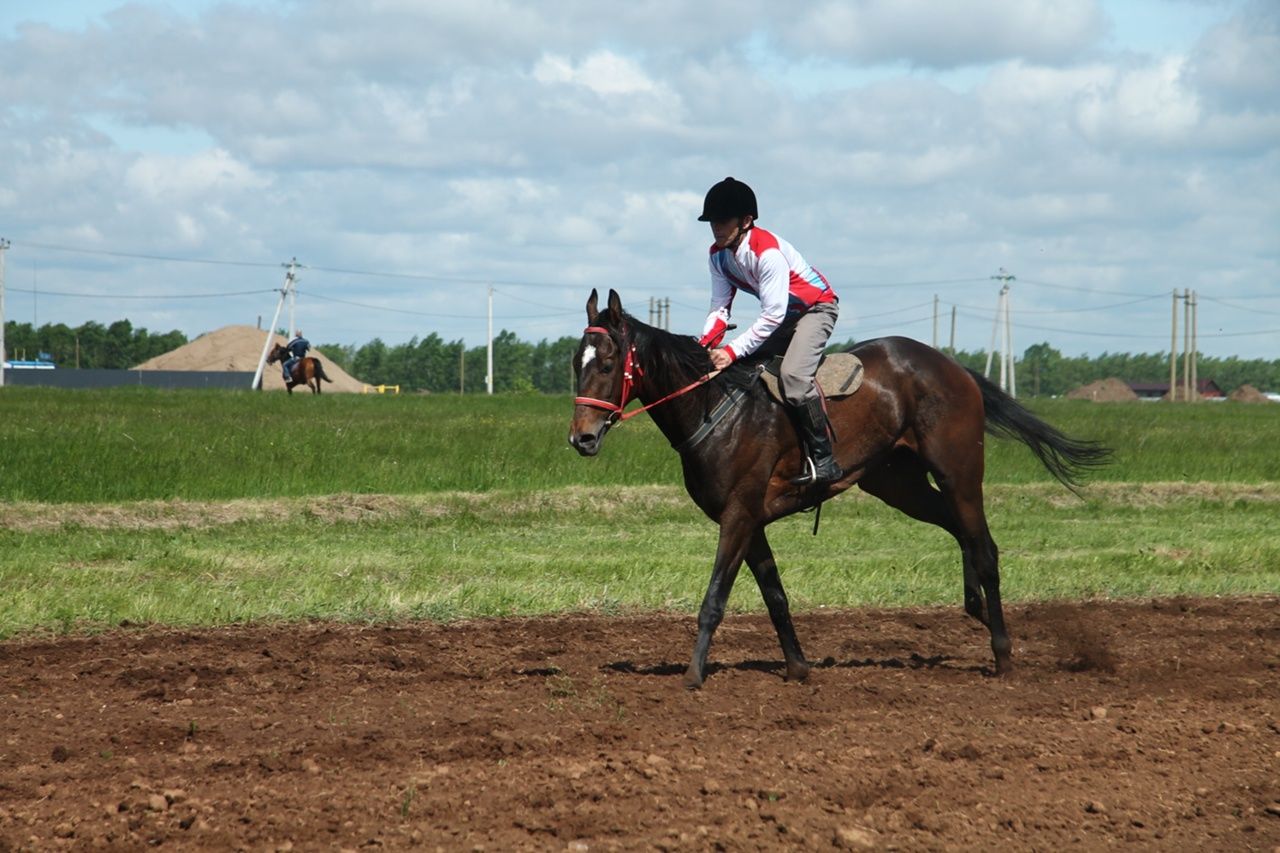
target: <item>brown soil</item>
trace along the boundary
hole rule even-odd
[[[265,331],[256,327],[232,325],[207,333],[178,348],[137,365],[134,369],[146,370],[224,371],[256,371],[266,338]],[[347,373],[324,355],[313,349],[308,355],[319,359],[332,382],[323,384],[323,393],[332,392],[360,393],[365,385]],[[263,386],[265,390],[286,390],[280,365],[267,365],[264,372]],[[289,341],[276,333],[272,340],[283,345]],[[303,386],[295,386],[294,393],[307,391]]]
[[[816,668],[806,683],[785,683],[767,616],[729,615],[717,636],[705,689],[690,694],[679,685],[695,625],[691,616],[583,616],[448,624],[253,626],[198,631],[125,628],[103,636],[0,643],[0,848],[217,849],[674,850],[816,848],[941,850],[1098,849],[1124,843],[1161,850],[1273,850],[1280,842],[1280,598],[1020,605],[1009,608],[1018,671],[1008,678],[991,677],[985,630],[953,608],[799,613],[795,622]]]
[[[1229,400],[1237,402],[1256,403],[1265,403],[1270,402],[1269,398],[1255,387],[1249,384],[1244,384],[1233,391],[1228,397]]]
[[[1110,378],[1096,381],[1067,392],[1066,397],[1070,399],[1086,399],[1098,402],[1116,402],[1131,401],[1139,399],[1137,394],[1122,380],[1117,378]]]

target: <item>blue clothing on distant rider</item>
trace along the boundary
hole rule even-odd
[[[283,364],[283,376],[286,383],[292,379],[292,369],[306,354],[310,348],[310,342],[303,337],[300,332],[296,332],[294,338],[285,346],[291,356]]]

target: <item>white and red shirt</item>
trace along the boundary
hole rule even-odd
[[[734,361],[757,350],[780,325],[801,315],[817,304],[838,301],[826,278],[807,263],[792,245],[768,231],[757,227],[750,230],[735,251],[711,245],[709,263],[712,281],[711,310],[705,323],[701,341],[704,346],[719,340],[727,327],[734,298],[740,289],[757,296],[761,305],[760,314],[752,325],[724,346]]]

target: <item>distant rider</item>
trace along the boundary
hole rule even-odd
[[[815,380],[816,371],[838,316],[838,299],[828,282],[789,242],[754,225],[758,215],[756,196],[749,186],[730,177],[712,186],[706,195],[700,221],[709,222],[715,240],[710,248],[711,302],[700,343],[709,349],[714,367],[722,370],[738,359],[758,351],[783,355],[779,384],[807,450],[806,471],[792,482],[804,485],[819,485],[839,480],[845,475],[834,456],[829,420]],[[726,332],[735,296],[742,289],[760,300],[760,314],[750,327],[726,344],[721,343]]]
[[[302,330],[295,330],[295,337],[285,346],[290,356],[283,364],[283,378],[287,382],[292,381],[292,369],[301,359],[305,357],[310,348],[310,342],[302,336]]]

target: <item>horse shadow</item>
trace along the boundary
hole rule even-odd
[[[945,655],[925,656],[913,652],[905,658],[898,657],[837,659],[830,656],[809,663],[811,670],[830,669],[875,669],[948,670],[958,672],[974,672],[984,675],[995,675],[994,669],[980,664],[958,664],[955,658]],[[605,671],[633,675],[668,677],[683,676],[688,664],[665,662],[651,664],[639,664],[629,659],[604,663],[600,668]],[[725,671],[761,672],[785,679],[785,662],[772,660],[745,660],[732,663],[707,662],[707,674]]]

